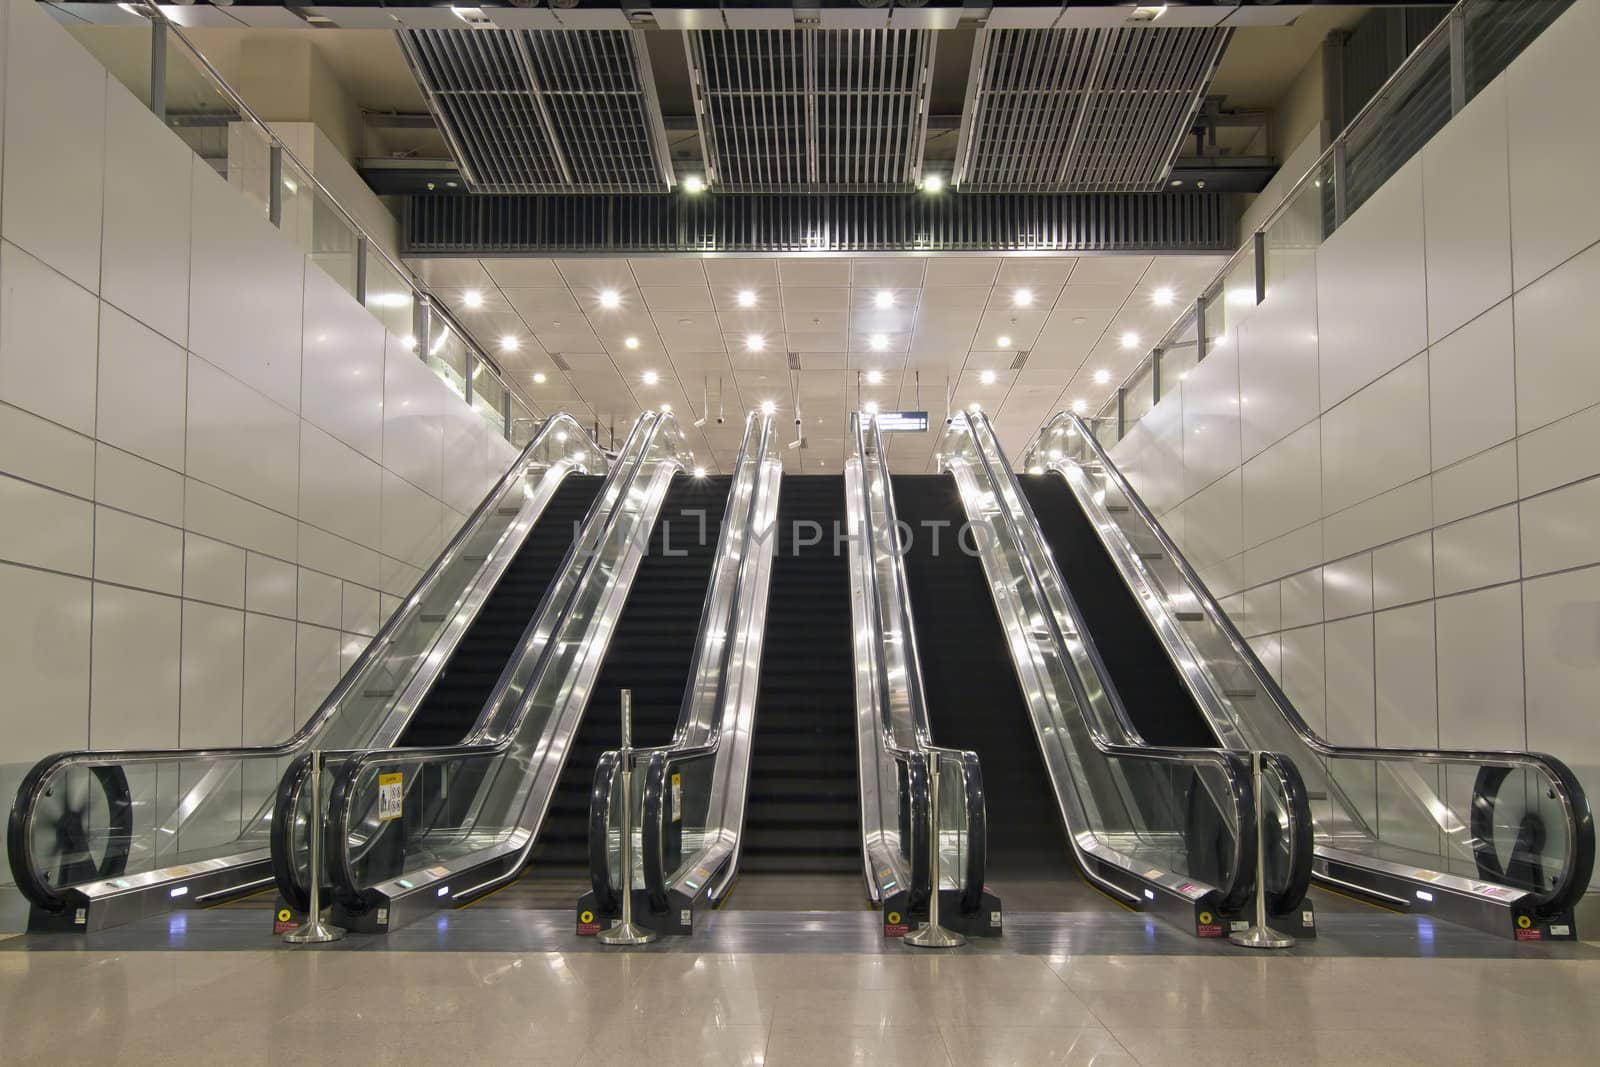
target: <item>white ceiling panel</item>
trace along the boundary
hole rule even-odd
[[[709,284],[714,287],[736,290],[744,288],[776,288],[779,283],[778,261],[773,259],[737,258],[706,258],[702,262]],[[677,262],[683,257],[672,257]]]
[[[720,404],[728,421],[689,434],[698,457],[713,471],[724,472],[739,443],[744,411],[768,399],[790,413],[797,391],[808,428],[804,470],[837,472],[848,413],[858,404],[858,371],[879,370],[882,383],[859,382],[859,398],[889,408],[923,408],[943,419],[947,384],[961,407],[976,400],[993,413],[1003,440],[1023,439],[1057,408],[1081,397],[1095,411],[1221,266],[1220,256],[765,258],[669,256],[631,259],[423,260],[414,265],[492,352],[503,334],[520,338],[521,350],[494,354],[520,390],[546,413],[560,409],[624,424],[642,407],[669,403],[686,425],[709,403],[713,417]],[[891,445],[891,469],[927,469],[934,434],[908,435]],[[468,310],[462,301],[467,288],[481,289],[481,307]],[[1018,287],[1033,291],[1030,307],[1013,306]],[[1141,345],[1129,351],[1119,341],[1124,332],[1138,333]],[[599,294],[608,288],[618,294],[617,307],[603,307]],[[879,289],[892,291],[893,307],[876,307]],[[745,351],[751,333],[764,339],[761,353]],[[755,292],[756,307],[740,307],[739,291]],[[1155,304],[1157,289],[1172,288],[1171,304]],[[564,374],[546,353],[556,353],[574,370]],[[800,353],[798,379],[789,369],[789,352]],[[1028,353],[1023,370],[1010,370],[1018,351]],[[658,374],[658,385],[643,385],[646,370]],[[1094,371],[1106,370],[1111,381],[1095,383]],[[1000,335],[1012,339],[1009,350],[996,347]],[[995,371],[995,383],[982,382],[984,370]]]
[[[999,258],[961,257],[931,257],[927,262],[924,284],[930,288],[942,286],[993,286],[1003,261]]]
[[[784,286],[850,286],[851,262],[848,257],[803,257],[780,260],[778,264],[780,284]]]
[[[924,283],[927,260],[901,257],[890,259],[858,259],[852,261],[851,284],[855,287],[899,289],[919,289]]]
[[[636,284],[641,287],[694,285],[703,288],[709,283],[701,261],[672,256],[659,257],[630,259],[629,263]]]
[[[495,284],[503,288],[520,287],[557,287],[566,285],[564,279],[551,259],[485,259],[480,262]]]

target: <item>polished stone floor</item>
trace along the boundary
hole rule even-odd
[[[31,936],[0,942],[0,1064],[155,1063],[285,1064],[299,1062],[616,1064],[1177,1064],[1592,1064],[1600,1038],[1600,952],[1587,945],[1524,946],[1406,916],[1328,910],[1320,938],[1272,958],[1195,939],[1146,916],[1127,913],[1011,914],[1006,936],[933,957],[876,936],[874,914],[724,912],[709,916],[699,934],[633,951],[609,950],[571,934],[569,915],[484,908],[447,913],[384,938],[352,938],[324,949],[278,947],[264,928],[268,916],[238,907],[164,917],[83,939]]]

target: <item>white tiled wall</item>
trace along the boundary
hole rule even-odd
[[[0,649],[7,699],[0,703],[0,797],[10,796],[18,769],[48,752],[71,748],[269,743],[286,737],[322,697],[513,456],[513,449],[264,217],[154,118],[34,3],[0,3],[5,90],[0,162]]]
[[[1536,748],[1568,761],[1600,802],[1600,726],[1593,699],[1600,676],[1600,210],[1582,177],[1600,164],[1600,141],[1586,135],[1600,79],[1590,45],[1600,38],[1600,2],[1575,5],[1292,274],[1269,271],[1269,293],[1221,345],[1112,450],[1305,716],[1336,742],[1412,746]],[[1155,446],[1162,427],[1181,423],[1181,442]]]

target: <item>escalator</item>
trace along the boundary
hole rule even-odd
[[[962,536],[967,520],[955,480],[950,475],[894,475],[892,485],[897,516],[911,532],[904,558],[930,723],[934,738],[941,744],[977,753],[986,783],[989,888],[1014,911],[1100,910],[1114,905],[1088,888],[1078,875],[1056,805],[1048,801],[1052,788],[980,559],[973,554],[971,538]]]
[[[738,882],[725,907],[770,910],[811,910],[869,906],[860,882],[861,854],[859,785],[857,778],[849,561],[835,534],[846,524],[845,485],[842,476],[787,476],[782,480],[777,512],[777,545],[773,563],[755,719],[752,764]]]
[[[560,485],[468,628],[396,743],[403,747],[424,747],[459,743],[475,724],[493,688],[568,551],[605,478],[597,475],[569,475]]]
[[[313,753],[459,741],[474,728],[511,648],[557,574],[578,526],[594,506],[610,458],[575,420],[561,413],[544,421],[534,438],[494,484],[316,711],[288,738],[275,745],[226,748],[65,752],[40,760],[22,781],[7,829],[7,863],[30,908],[31,928],[91,931],[176,907],[210,904],[262,888],[280,874],[273,851],[276,806],[284,789],[297,790]]]
[[[514,887],[490,899],[497,904],[540,907],[568,906],[588,882],[588,824],[591,784],[599,755],[620,743],[620,693],[625,688],[632,692],[632,740],[639,747],[664,744],[671,739],[689,676],[696,637],[732,479],[726,476],[696,478],[681,474],[673,478],[592,689],[524,875]]]
[[[1134,727],[1149,744],[1184,747],[1216,747],[1219,738],[1163,648],[1127,585],[1123,582],[1097,533],[1057,476],[1045,475],[1018,475],[1018,481],[1074,599],[1112,683],[1122,699]]]
[[[1561,760],[1541,753],[1332,746],[1309,727],[1083,420],[1063,412],[1049,421],[1021,459],[1033,474],[1018,480],[1022,499],[1010,510],[1048,545],[1090,641],[1100,649],[1107,674],[1127,700],[1129,717],[1148,743],[1194,744],[1207,735],[1234,753],[1267,752],[1302,780],[1308,803],[1306,848],[1313,860],[1305,875],[1326,888],[1398,910],[1425,911],[1522,941],[1575,938],[1573,908],[1588,883],[1595,852],[1592,818],[1582,787]],[[1274,819],[1263,828],[1269,890],[1275,882]],[[987,425],[979,417],[974,428],[987,437]],[[1173,714],[1151,716],[1154,706]]]

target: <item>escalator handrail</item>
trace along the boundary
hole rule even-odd
[[[1593,815],[1583,786],[1564,761],[1546,753],[1499,750],[1396,748],[1333,745],[1325,740],[1307,723],[1263,665],[1169,535],[1078,415],[1063,411],[1048,421],[1027,453],[1037,465],[1064,475],[1068,459],[1053,460],[1038,452],[1039,443],[1058,425],[1070,427],[1090,451],[1180,572],[1208,619],[1226,638],[1232,650],[1308,748],[1321,757],[1376,762],[1412,761],[1456,766],[1499,766],[1534,769],[1548,778],[1566,817],[1570,859],[1556,885],[1547,892],[1534,894],[1539,915],[1557,914],[1574,906],[1586,891],[1595,863],[1595,839]]]
[[[293,909],[302,910],[309,906],[309,888],[301,882],[294,841],[296,819],[311,769],[312,752],[299,753],[282,775],[274,799],[269,839],[271,868],[280,894]],[[611,464],[607,477],[592,502],[578,536],[574,538],[558,574],[568,566],[584,542],[583,532],[589,530],[603,504],[607,488],[615,483],[622,469],[621,464]],[[491,724],[489,713],[502,695],[505,679],[503,675],[462,744],[478,742]],[[337,752],[324,752],[324,769],[335,770],[344,762],[369,750],[354,749]],[[550,599],[558,583],[553,581],[541,597],[540,612]],[[441,658],[433,667],[436,674],[443,671],[448,664]],[[583,439],[593,444],[593,440],[585,433]],[[412,752],[420,750],[409,748],[402,751]]]
[[[1315,849],[1314,824],[1308,789],[1299,770],[1291,759],[1280,753],[1263,750],[1261,754],[1263,779],[1269,774],[1277,780],[1283,790],[1290,831],[1287,842],[1290,854],[1287,877],[1283,886],[1275,888],[1269,885],[1268,890],[1272,895],[1268,906],[1269,914],[1277,915],[1286,914],[1300,905],[1309,889],[1312,878]],[[1266,871],[1258,871],[1258,877],[1266,878]],[[1264,827],[1258,826],[1258,833],[1265,833]],[[1263,802],[1262,811],[1268,810]]]
[[[748,456],[755,456],[751,486],[743,517],[729,515],[738,500],[738,483],[731,485],[717,550],[715,567],[701,608],[699,633],[673,738],[668,744],[632,750],[635,767],[641,758],[646,761],[641,820],[642,856],[646,887],[654,905],[665,906],[667,890],[661,845],[664,820],[665,780],[670,766],[715,754],[720,747],[729,665],[735,643],[731,635],[741,631],[740,585],[756,519],[762,470],[771,444],[772,418],[753,411],[747,418],[734,470],[742,473]],[[589,857],[591,882],[602,910],[615,909],[607,840],[612,792],[601,794],[598,771],[591,797]],[[688,734],[695,705],[695,687],[713,628],[720,629],[724,637],[717,655],[716,690],[711,699],[712,715],[703,740],[691,744]],[[734,567],[734,584],[729,597],[727,625],[719,627],[713,617],[719,573],[726,566]],[[736,557],[731,556],[729,547],[740,533],[738,543],[747,550]],[[620,762],[620,750],[608,750],[601,760]],[[750,453],[754,433],[756,451]]]
[[[748,627],[765,627],[767,605],[765,599],[754,605],[754,614],[747,618],[742,593],[745,582],[751,579],[745,566],[758,558],[753,546],[762,499],[761,489],[772,443],[772,417],[753,414],[750,419],[760,418],[760,433],[754,444],[751,484],[745,514],[738,527],[743,550],[733,562],[736,569],[716,675],[716,693],[713,698],[714,716],[703,741],[691,745],[687,733],[694,705],[694,681],[698,676],[706,644],[706,626],[710,623],[711,599],[716,582],[708,583],[707,601],[702,610],[702,630],[690,671],[690,687],[685,694],[673,743],[649,753],[644,789],[643,840],[642,857],[646,886],[653,906],[666,905],[669,873],[664,866],[663,836],[670,817],[667,785],[672,768],[695,760],[713,757],[720,748],[728,712],[726,695],[735,642],[733,636]],[[747,424],[746,439],[742,444],[736,469],[743,470],[750,430]],[[734,523],[724,523],[724,538],[730,538],[735,529]],[[737,484],[730,489],[730,509],[738,491]],[[725,558],[728,552],[719,544],[719,558]],[[737,846],[727,856],[734,860]]]
[[[57,912],[67,906],[67,899],[44,879],[32,854],[30,829],[45,788],[55,775],[78,765],[114,765],[121,767],[171,761],[214,762],[247,758],[266,759],[290,755],[304,748],[332,719],[365,670],[390,646],[399,627],[418,609],[425,595],[459,553],[495,501],[525,474],[535,450],[543,446],[550,435],[562,431],[578,433],[601,464],[610,465],[606,453],[573,416],[561,411],[546,420],[501,478],[486,493],[449,542],[419,578],[398,609],[386,621],[314,713],[284,741],[273,745],[190,748],[103,750],[76,750],[52,754],[37,761],[20,783],[7,825],[7,854],[14,881],[26,899],[43,910]]]
[[[1108,737],[1090,712],[1089,696],[1076,669],[1064,670],[1092,744],[1102,754],[1120,759],[1160,762],[1190,766],[1213,765],[1224,777],[1238,835],[1227,884],[1217,887],[1221,896],[1220,907],[1225,910],[1245,905],[1253,888],[1257,827],[1250,767],[1240,754],[1225,749],[1121,744]],[[1016,515],[1010,507],[1002,506],[999,513],[1019,546],[1025,544],[1025,531],[1038,532],[1038,523],[1017,483],[1015,474],[1000,454],[998,471],[990,451],[999,453],[985,414],[960,412],[953,417],[947,435],[964,425],[972,439],[986,480],[998,502],[1005,499],[999,491],[1002,479],[1006,479],[1022,513]],[[1062,663],[1069,663],[1067,638],[1053,609],[1041,612],[1054,646],[1061,651]],[[1030,553],[1022,550],[1018,554],[1028,580],[1040,602],[1049,605],[1044,583]],[[1059,577],[1059,566],[1041,539],[1046,561],[1056,572],[1058,588],[1066,589]],[[1093,867],[1083,862],[1075,833],[1068,835],[1086,873]],[[1091,644],[1085,631],[1081,636],[1085,644]]]
[[[870,593],[865,599],[875,636],[874,647],[880,649],[884,630],[877,559],[887,559],[892,577],[896,622],[906,650],[906,680],[915,745],[903,746],[896,736],[889,701],[888,664],[880,652],[873,660],[880,692],[886,695],[879,709],[879,744],[897,761],[907,765],[912,819],[912,906],[916,906],[941,875],[927,861],[929,837],[933,834],[937,813],[932,811],[927,775],[939,773],[941,761],[952,760],[963,773],[962,799],[967,830],[978,829],[977,841],[970,838],[960,895],[963,912],[973,911],[981,900],[986,872],[986,849],[986,831],[986,817],[979,759],[975,753],[934,743],[922,683],[921,662],[902,552],[898,549],[899,523],[880,429],[875,418],[852,415],[855,444],[862,463],[861,502],[868,565],[865,571]],[[881,481],[884,506],[884,525],[897,542],[880,556],[878,541],[882,533],[873,521],[871,484],[874,476]],[[873,459],[874,469],[867,468],[869,455]],[[922,764],[920,778],[913,764]],[[978,774],[976,783],[967,776]]]
[[[591,510],[591,520],[602,523],[591,552],[583,550],[589,524],[569,551],[563,569],[576,562],[580,576],[571,583],[564,601],[556,610],[550,638],[539,650],[524,693],[506,724],[491,736],[479,729],[476,738],[461,744],[400,749],[369,749],[352,754],[339,765],[330,794],[327,830],[327,869],[337,900],[352,910],[360,911],[366,905],[350,845],[356,786],[369,769],[396,764],[414,765],[496,759],[510,750],[519,728],[531,706],[531,698],[559,643],[554,639],[588,577],[599,564],[602,554],[598,549],[606,543],[620,516],[623,494],[618,494],[616,504],[599,514]],[[626,443],[596,501],[604,501],[611,486],[632,486],[648,461],[656,437],[668,426],[676,429],[676,419],[670,415],[647,412],[637,421],[628,443],[638,436],[640,443],[633,461],[625,466],[621,460],[631,450]],[[504,682],[528,644],[525,636],[502,676]],[[675,455],[669,462],[682,469],[683,457]],[[524,845],[524,853],[535,843],[531,834]],[[539,625],[539,615],[529,623],[529,632]]]

